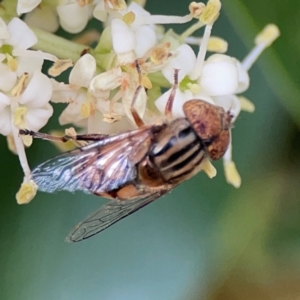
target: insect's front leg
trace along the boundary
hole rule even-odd
[[[89,134],[70,136],[72,135],[65,135],[60,137],[58,136],[54,136],[44,133],[37,132],[25,129],[21,129],[19,132],[20,135],[29,135],[33,137],[34,138],[36,138],[58,142],[66,142],[70,140],[77,141],[99,141],[104,139],[108,137],[108,135],[104,134]]]

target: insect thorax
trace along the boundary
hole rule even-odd
[[[203,146],[200,140],[194,131],[189,122],[186,118],[181,118],[173,121],[156,136],[155,141],[147,157],[140,166],[140,173],[145,179],[148,178],[153,184],[172,183],[177,183],[187,179],[192,175],[194,170],[201,162],[205,154]]]

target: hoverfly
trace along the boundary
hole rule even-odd
[[[131,106],[132,115],[139,128],[134,130],[110,136],[98,134],[77,135],[76,137],[65,136],[61,138],[27,130],[20,130],[20,134],[44,139],[65,141],[71,139],[93,141],[90,144],[62,154],[39,165],[32,171],[32,178],[41,191],[52,192],[63,190],[72,192],[79,190],[101,196],[110,199],[110,201],[77,225],[67,238],[68,242],[76,242],[84,240],[100,232],[125,217],[131,214],[167,193],[179,184],[193,176],[201,170],[200,165],[204,158],[208,157],[214,160],[221,158],[227,150],[230,138],[230,128],[232,115],[221,107],[213,105],[201,100],[193,99],[186,102],[182,107],[186,117],[168,121],[159,125],[145,125],[134,108],[134,103],[141,85],[137,90]],[[178,81],[178,70],[175,70],[175,82],[166,106],[166,115],[170,116],[176,88]]]

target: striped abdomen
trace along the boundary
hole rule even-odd
[[[170,183],[182,181],[190,177],[201,162],[204,157],[205,152],[200,140],[192,128],[188,120],[184,118],[175,120],[158,135],[156,142],[149,154],[149,160],[152,165],[160,174],[163,180]]]

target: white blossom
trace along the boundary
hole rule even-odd
[[[89,20],[92,16],[92,12],[94,8],[94,4],[79,5],[79,1],[73,0],[69,1],[62,1],[57,7],[57,14],[58,14],[61,27],[68,32],[73,33],[78,33],[82,31],[86,26]]]

